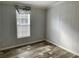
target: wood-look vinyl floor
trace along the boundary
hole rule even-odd
[[[11,49],[2,51],[0,53],[0,58],[79,58],[79,56],[77,56],[62,49],[48,42],[44,41],[36,43],[23,46]]]

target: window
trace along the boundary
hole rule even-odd
[[[16,9],[16,13],[17,25],[17,38],[22,38],[31,36],[30,35],[30,15],[29,11],[24,10],[22,9],[18,9],[19,11],[19,13]]]

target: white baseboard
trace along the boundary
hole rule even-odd
[[[79,56],[79,53],[77,53],[73,51],[61,46],[57,44],[52,41],[46,39],[46,41],[59,47],[69,52],[78,56]]]
[[[0,48],[0,51],[13,48],[25,45],[34,43],[42,41],[44,41],[44,39],[39,39],[39,40],[31,42],[20,44],[13,46],[2,48]]]

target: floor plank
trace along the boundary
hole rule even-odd
[[[79,58],[79,56],[77,56],[62,49],[48,42],[44,41],[36,43],[23,46],[11,49],[3,51],[0,52],[0,58]]]

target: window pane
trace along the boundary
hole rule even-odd
[[[27,11],[25,13],[25,10],[20,10],[19,12],[21,13],[19,13],[16,11],[17,24],[17,38],[21,38],[30,36],[30,13],[26,13]]]

